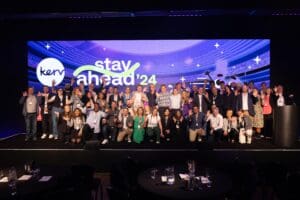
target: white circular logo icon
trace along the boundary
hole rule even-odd
[[[37,66],[36,71],[37,77],[40,82],[44,85],[48,86],[52,86],[53,79],[55,82],[55,86],[60,84],[63,80],[65,75],[65,70],[63,65],[58,59],[52,58],[46,58],[39,62],[39,63]]]

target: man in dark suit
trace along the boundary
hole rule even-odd
[[[113,89],[113,93],[109,98],[109,104],[110,106],[113,101],[117,102],[117,105],[119,105],[119,101],[121,101],[121,98],[119,94],[118,88],[115,86]]]
[[[202,137],[205,136],[206,126],[205,114],[203,112],[199,112],[199,108],[196,106],[193,107],[193,112],[190,111],[188,119],[189,127],[189,141],[194,143],[197,137],[199,142],[203,141],[202,140]]]
[[[216,87],[212,87],[211,90],[211,94],[210,97],[209,95],[210,105],[214,105],[219,108],[220,113],[222,113],[223,115],[224,111],[223,100],[223,96],[221,95],[220,94],[217,88]]]
[[[247,85],[243,85],[242,88],[242,92],[237,97],[236,105],[236,109],[237,111],[242,110],[249,113],[249,115],[253,117],[255,115],[254,106],[253,97],[248,92],[248,87]]]
[[[194,106],[198,107],[200,112],[202,112],[206,114],[208,109],[209,109],[210,105],[209,98],[208,100],[208,95],[205,95],[204,92],[203,88],[201,86],[198,90],[198,93],[194,95],[194,100],[193,98]]]

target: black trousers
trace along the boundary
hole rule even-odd
[[[264,127],[262,133],[265,137],[272,137],[273,133],[272,135],[273,131],[273,115],[271,114],[267,114],[269,115],[264,115]]]
[[[112,126],[108,126],[107,129],[107,135],[106,133],[107,138],[104,139],[108,139],[109,134],[111,137],[111,141],[115,142],[117,137],[118,129],[117,127]]]
[[[94,129],[92,128],[87,124],[85,124],[83,128],[83,141],[92,140],[99,140],[99,133],[94,133]]]

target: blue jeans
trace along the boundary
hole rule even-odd
[[[32,137],[36,137],[37,127],[37,114],[35,113],[27,113],[25,117],[26,131],[26,136],[27,138]]]
[[[63,109],[59,107],[52,107],[52,112],[51,110],[52,114],[51,116],[52,118],[52,130],[53,128],[52,134],[56,137],[58,137],[58,131],[57,127],[58,119],[57,115],[54,113],[57,112],[60,114],[63,112]]]

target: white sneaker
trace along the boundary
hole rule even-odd
[[[53,139],[54,138],[53,134],[50,134],[49,137],[49,139]]]
[[[131,143],[132,141],[129,137],[128,139],[128,143]]]
[[[47,136],[47,134],[45,132],[41,137],[41,139],[45,139]]]
[[[56,136],[55,135],[54,140],[58,140],[58,136]]]
[[[101,144],[103,145],[108,143],[108,139],[104,139]]]
[[[156,144],[160,144],[160,141],[156,141]]]
[[[198,137],[198,142],[202,142],[202,138],[200,137]]]

